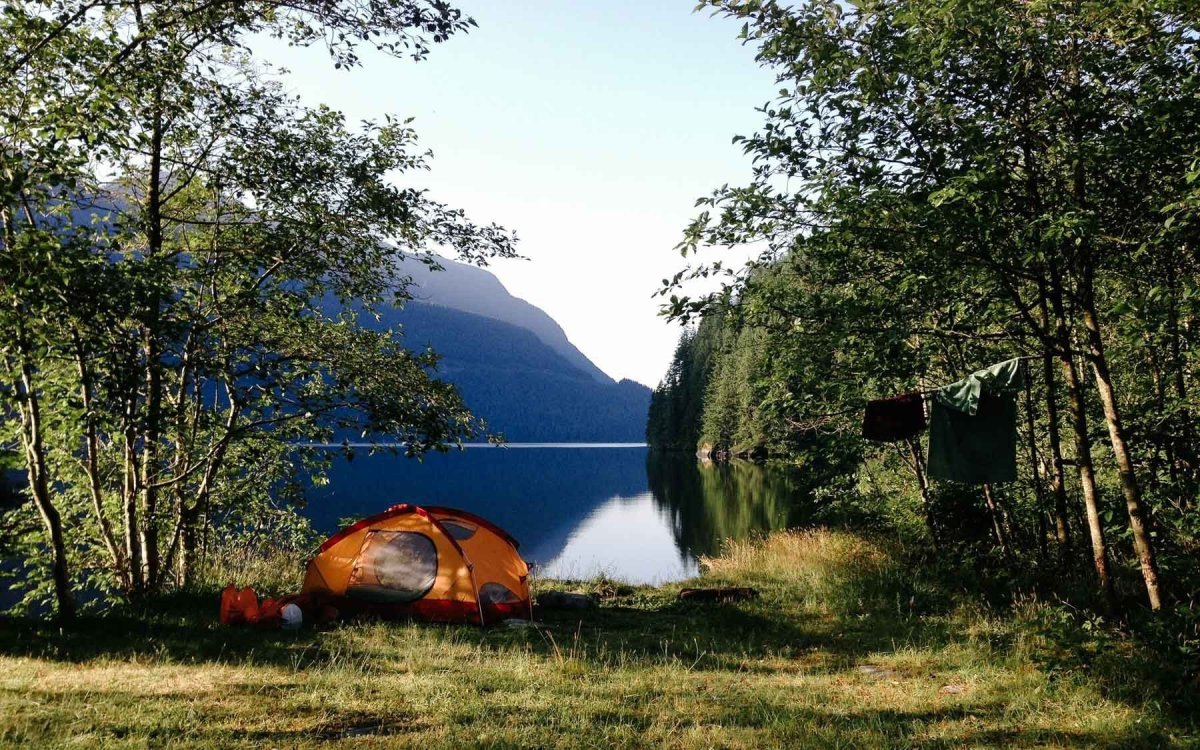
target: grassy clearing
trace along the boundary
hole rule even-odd
[[[215,599],[180,598],[149,613],[88,620],[66,632],[28,623],[0,622],[0,745],[42,747],[417,747],[1067,747],[1154,747],[1200,745],[1187,700],[1160,687],[1135,642],[1119,638],[1066,645],[1061,635],[1064,622],[1049,608],[1028,605],[1000,617],[962,605],[931,581],[907,574],[886,549],[848,534],[822,531],[782,533],[760,542],[732,545],[724,557],[708,561],[704,582],[756,586],[762,598],[733,606],[678,603],[677,586],[630,588],[599,580],[580,585],[602,595],[603,607],[586,613],[547,613],[543,628],[518,629],[363,623],[295,634],[224,629],[215,622]]]

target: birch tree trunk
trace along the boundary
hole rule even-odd
[[[1142,501],[1135,468],[1121,419],[1104,345],[1098,316],[1095,310],[1090,270],[1085,269],[1083,276],[1084,287],[1081,291],[1081,311],[1085,328],[1089,360],[1104,413],[1125,501],[1129,523],[1151,610],[1162,609],[1162,595],[1153,543],[1149,533],[1145,507]]]
[[[1104,530],[1100,517],[1085,402],[1071,351],[1071,344],[1062,297],[1061,282],[1056,275],[1057,269],[1052,268],[1049,295],[1054,314],[1057,351],[1066,386],[1071,426],[1074,440],[1075,458],[1083,498],[1092,550],[1092,558],[1100,588],[1107,602],[1113,603],[1113,590],[1109,573]]]
[[[24,331],[19,329],[18,333],[23,349],[18,355],[20,359],[19,367],[21,438],[26,458],[27,475],[33,500],[45,527],[51,547],[51,566],[58,617],[64,620],[73,619],[76,613],[76,605],[71,585],[65,538],[61,516],[51,497],[48,464],[43,440],[40,399],[33,385],[33,376],[27,353],[28,348]]]

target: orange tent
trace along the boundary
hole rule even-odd
[[[501,528],[478,516],[457,509],[401,504],[351,525],[328,539],[307,566],[302,592],[315,602],[334,606],[346,614],[362,613],[385,617],[407,617],[440,622],[472,622],[483,625],[508,618],[532,616],[527,564],[517,552],[518,543]]]

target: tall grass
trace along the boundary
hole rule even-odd
[[[703,557],[700,564],[710,578],[730,583],[747,582],[787,597],[798,605],[842,616],[855,616],[866,612],[887,613],[906,618],[942,611],[959,604],[952,595],[934,584],[921,570],[912,568],[897,550],[887,548],[881,543],[851,533],[826,529],[780,531],[765,538],[726,542],[720,557]]]
[[[303,552],[293,549],[243,545],[223,544],[214,548],[200,563],[195,582],[196,589],[203,591],[219,590],[230,584],[240,587],[251,586],[259,593],[273,596],[299,592],[302,583],[307,556]]]
[[[260,593],[274,596],[298,592],[302,583],[305,565],[318,548],[320,537],[305,518],[287,508],[267,508],[260,513],[250,522],[239,523],[229,518],[204,546],[199,557],[198,573],[194,578],[195,588],[202,592],[222,589],[230,583],[240,587],[250,586]]]

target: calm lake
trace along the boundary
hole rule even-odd
[[[310,490],[306,513],[320,532],[332,533],[343,518],[367,516],[400,502],[458,507],[476,513],[501,525],[521,542],[521,553],[543,576],[574,578],[603,574],[632,583],[656,583],[682,579],[697,574],[697,557],[719,553],[723,540],[744,538],[755,533],[805,524],[810,494],[799,470],[740,463],[705,466],[689,455],[652,453],[643,445],[528,445],[478,446],[414,461],[387,453],[368,454],[360,449],[351,460],[340,454],[329,472],[330,484]]]

